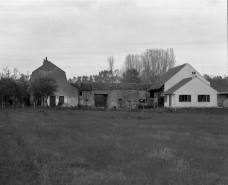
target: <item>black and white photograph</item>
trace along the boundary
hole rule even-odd
[[[228,101],[227,16],[227,0],[56,0],[0,0],[0,185],[228,185]]]

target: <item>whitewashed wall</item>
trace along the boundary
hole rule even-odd
[[[170,96],[168,94],[167,98],[167,102],[164,102],[164,107],[175,107],[175,102],[174,104],[175,100],[175,95],[171,95],[171,106],[169,106],[169,100]]]
[[[174,93],[175,95],[175,99],[173,102],[172,106],[175,107],[217,107],[217,91],[212,88],[199,79],[197,78],[195,78],[183,86]],[[179,95],[191,95],[191,102],[179,102]],[[210,102],[198,102],[198,95],[210,95]]]
[[[61,94],[57,94],[59,95],[55,95],[56,101],[56,105],[58,105],[59,101],[59,96],[64,96],[64,105],[61,106],[69,107],[73,107],[78,106],[78,97],[68,97]],[[47,104],[48,102],[48,106],[50,106],[50,97],[48,97]]]

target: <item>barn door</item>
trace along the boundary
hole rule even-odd
[[[106,107],[107,95],[103,94],[95,94],[94,97],[95,103],[95,107]]]

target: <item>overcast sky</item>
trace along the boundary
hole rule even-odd
[[[205,73],[211,75],[219,75],[224,76],[227,72],[227,4],[226,0],[125,0],[49,0],[0,0],[0,69],[7,67],[11,69],[17,67],[22,73],[30,73],[38,67],[42,65],[43,59],[47,56],[49,60],[65,71],[68,79],[74,76],[87,75],[95,75],[100,71],[108,68],[107,58],[113,55],[115,59],[115,68],[118,69],[122,68],[126,55],[131,54],[140,54],[147,49],[160,48],[162,49],[173,48],[176,56],[177,65],[188,63],[192,65],[200,74]]]

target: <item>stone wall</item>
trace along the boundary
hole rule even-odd
[[[146,103],[148,101],[149,93],[146,93],[146,91],[138,90],[95,90],[91,91],[82,91],[79,95],[79,106],[88,106],[94,107],[95,105],[94,95],[102,95],[107,96],[106,107],[111,108],[128,107],[133,104],[135,104],[133,105],[139,104],[139,99],[145,99]]]

